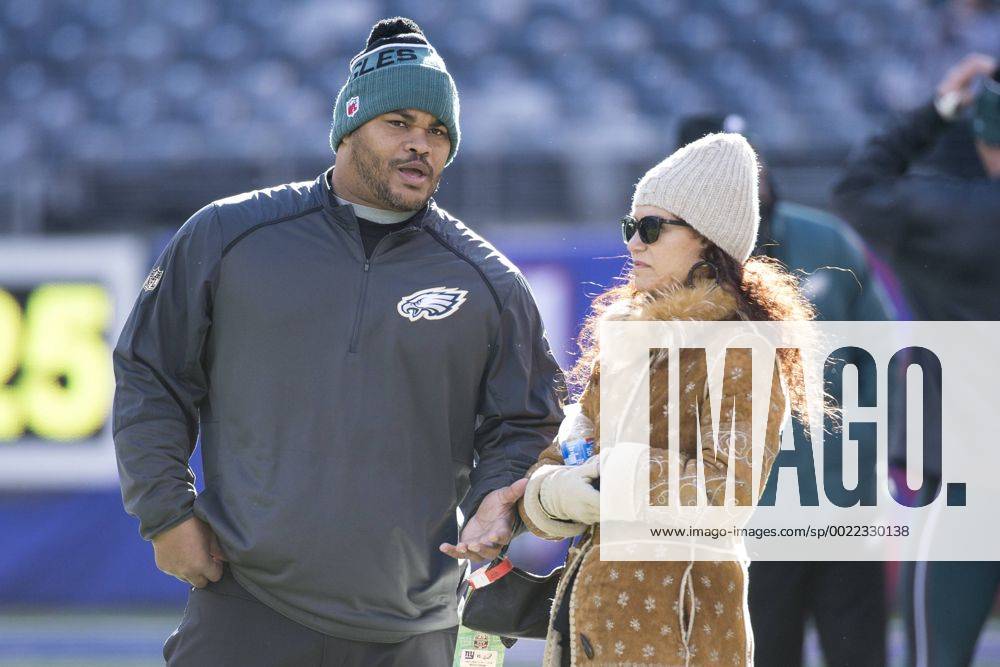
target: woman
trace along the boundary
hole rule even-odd
[[[742,135],[712,134],[682,148],[648,172],[636,186],[631,215],[623,219],[623,231],[633,263],[629,282],[600,295],[581,336],[581,356],[573,372],[579,384],[585,384],[580,399],[581,416],[568,416],[560,435],[528,473],[530,480],[519,510],[530,531],[549,540],[583,535],[571,550],[554,602],[544,661],[547,667],[566,665],[750,665],[754,659],[747,606],[747,565],[739,558],[723,561],[601,562],[598,520],[599,494],[590,483],[597,474],[597,456],[578,466],[565,465],[559,444],[568,438],[569,420],[589,426],[598,422],[599,381],[597,328],[601,320],[764,320],[808,320],[814,315],[793,277],[768,258],[749,259],[760,223],[756,156]],[[702,448],[708,502],[720,502],[729,466],[749,464],[749,424],[737,419],[732,438],[720,437],[717,449]],[[779,429],[788,406],[783,388],[796,406],[804,389],[788,379],[798,375],[786,372],[785,384],[773,383],[761,475],[765,481],[779,446]],[[668,492],[666,419],[653,421],[650,434],[651,504],[665,504]],[[697,460],[694,429],[689,427],[680,433],[681,469],[679,492],[682,505],[696,505]],[[655,359],[651,368],[650,397],[653,405],[665,405],[667,388]],[[699,381],[682,387],[681,405],[707,401]],[[750,373],[734,367],[736,393],[750,391]],[[737,501],[750,505],[751,488],[736,484]],[[781,358],[786,371],[796,358]],[[703,377],[693,366],[682,370]],[[722,421],[733,415],[723,407]]]

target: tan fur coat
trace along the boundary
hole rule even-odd
[[[601,562],[599,527],[572,524],[587,532],[578,547],[571,548],[553,607],[553,615],[569,594],[571,665],[601,666],[751,665],[753,660],[752,636],[747,606],[747,566],[738,560],[689,562]],[[738,319],[734,298],[710,281],[699,281],[692,287],[680,287],[612,307],[604,317],[623,320],[685,320],[702,321]],[[706,493],[711,503],[723,489],[729,465],[749,465],[749,438],[739,434],[749,432],[749,424],[737,420],[732,441],[721,438],[717,449],[704,449]],[[651,419],[651,504],[665,504],[667,479],[666,420]],[[772,392],[765,446],[760,486],[764,485],[779,446],[779,430],[787,406],[780,384],[776,383]],[[680,430],[681,476],[679,491],[682,504],[695,505],[696,456],[694,428]],[[581,397],[582,411],[597,425],[599,414],[599,374],[596,368]],[[565,527],[531,521],[525,510],[526,497],[518,508],[530,531],[546,539],[567,538]],[[547,667],[560,667],[560,638],[550,623],[543,664]],[[667,386],[653,364],[650,384],[651,406],[665,405]],[[544,464],[563,465],[557,442],[546,449],[528,475]],[[750,392],[750,372],[736,382],[737,391]],[[751,488],[737,485],[736,492],[747,505]],[[577,575],[571,591],[565,590],[573,572]],[[682,394],[682,406],[695,396]]]

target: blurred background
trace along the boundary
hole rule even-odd
[[[680,118],[700,112],[738,114],[788,200],[825,210],[846,156],[893,114],[925,104],[947,68],[971,51],[1000,54],[1000,6],[994,1],[872,0],[478,0],[408,3],[395,0],[86,0],[3,0],[0,4],[0,413],[0,665],[157,665],[160,645],[179,620],[187,590],[154,568],[151,551],[121,507],[110,432],[111,348],[154,257],[189,215],[215,198],[280,183],[312,179],[333,161],[327,137],[332,103],[375,20],[399,14],[415,19],[444,58],[462,96],[462,147],[456,162],[444,173],[438,202],[495,243],[526,271],[542,309],[549,335],[564,367],[572,362],[573,338],[590,298],[622,272],[624,260],[617,221],[627,210],[632,186],[645,170],[674,150]],[[513,551],[523,567],[540,572],[558,563],[566,546],[524,538]],[[1000,666],[1000,638],[992,621],[979,646],[979,664]],[[524,641],[511,650],[507,665],[538,664],[539,646]],[[885,266],[886,286],[903,316],[906,310]],[[897,622],[891,631],[890,659],[901,657]],[[805,648],[811,664],[822,664],[814,638]]]

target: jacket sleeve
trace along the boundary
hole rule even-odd
[[[125,324],[113,354],[116,388],[113,412],[114,440],[125,509],[140,521],[140,534],[147,540],[193,515],[195,495],[194,476],[188,464],[198,436],[199,408],[209,389],[204,360],[205,344],[211,323],[212,297],[217,282],[222,240],[214,205],[199,211],[179,230],[158,259]]]
[[[526,476],[530,480],[518,505],[518,510],[522,521],[526,529],[538,537],[549,540],[560,540],[578,535],[586,530],[587,526],[574,522],[553,517],[542,507],[540,498],[541,486],[546,476],[554,470],[556,466],[565,466],[565,461],[561,452],[562,426],[560,432],[547,448],[539,456],[537,462],[528,469]],[[593,420],[593,413],[586,411],[588,393],[591,389],[588,384],[581,401],[584,415]]]
[[[883,282],[866,266],[863,273],[859,272],[857,276],[862,285],[861,290],[851,306],[850,319],[854,321],[890,321],[894,319],[894,309]]]
[[[852,321],[889,321],[894,319],[894,309],[885,286],[874,270],[869,260],[869,252],[863,240],[851,229],[845,225],[843,239],[845,260],[842,266],[850,269],[857,281],[858,289],[850,305],[848,319]]]
[[[710,411],[703,408],[699,412],[699,427],[702,433],[701,447],[706,495],[709,505],[723,505],[726,497],[726,482],[729,469],[734,468],[734,491],[736,505],[751,506],[759,499],[780,446],[780,429],[786,418],[788,403],[781,382],[775,377],[772,384],[762,458],[760,485],[756,492],[746,480],[752,480],[752,427],[750,420],[741,418],[738,411],[734,416],[732,403],[724,400],[719,421],[719,425],[732,424],[731,430],[721,426],[723,432],[715,434],[714,442],[705,436],[713,431]],[[678,482],[680,505],[693,506],[698,503],[698,458],[695,452],[694,433],[689,433],[686,438],[682,433],[680,471]],[[669,496],[669,452],[661,449],[653,449],[650,458],[650,505],[667,505]],[[734,377],[744,376],[736,385],[736,392],[750,393],[749,369],[738,364],[731,371]],[[706,393],[700,402],[703,407],[710,397]]]
[[[529,481],[524,494],[518,504],[518,512],[525,528],[533,534],[543,539],[558,541],[581,534],[587,529],[586,525],[567,520],[558,519],[549,515],[542,506],[540,496],[541,486],[546,476],[564,464],[558,441],[554,442],[542,452],[537,463],[530,468],[527,474]]]
[[[554,441],[539,455],[537,462],[526,472],[529,479],[524,496],[520,499],[518,509],[523,523],[530,532],[543,539],[557,541],[576,536],[587,530],[587,525],[553,517],[542,507],[540,498],[541,486],[546,475],[554,471],[554,467],[566,465],[562,455],[560,443],[566,440],[567,435],[561,427]],[[592,372],[588,381],[579,398],[579,410],[593,423],[595,443],[598,437],[599,417],[600,374]]]
[[[934,174],[910,172],[910,164],[932,147],[948,125],[938,114],[931,102],[906,115],[867,142],[849,161],[844,175],[834,187],[833,200],[838,211],[878,248],[896,250],[903,244],[910,248],[942,255],[957,263],[982,260],[985,249],[994,247],[1000,239],[1000,226],[988,223],[996,219],[1000,198],[996,188],[987,179],[969,180]]]
[[[499,327],[489,363],[481,386],[479,402],[479,425],[475,432],[474,446],[478,461],[470,475],[470,489],[459,506],[466,520],[474,515],[484,497],[494,490],[507,486],[522,478],[556,434],[563,416],[560,402],[564,393],[562,373],[546,341],[541,319],[527,284],[519,274],[515,283],[502,308]]]

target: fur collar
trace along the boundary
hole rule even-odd
[[[617,321],[665,321],[669,320],[714,321],[734,319],[738,317],[735,297],[711,280],[701,279],[694,282],[693,286],[674,285],[649,292],[641,292],[629,299],[625,299],[609,306],[602,316],[603,319]]]

